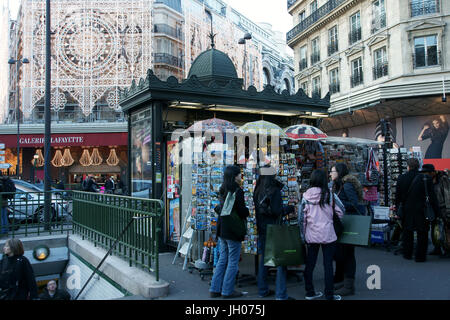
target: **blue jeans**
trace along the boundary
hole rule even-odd
[[[237,272],[238,274],[238,267],[240,256],[241,246],[241,242],[237,241],[229,240],[219,237],[219,257],[212,279],[211,283],[210,292],[220,293],[223,295],[230,295],[234,292],[234,288]]]
[[[258,247],[260,256],[259,261],[257,281],[258,285],[258,294],[261,296],[265,296],[269,290],[267,282],[267,278],[269,267],[264,266],[264,259],[265,243],[266,239],[265,235],[260,235],[258,238]],[[285,300],[288,298],[286,286],[287,272],[287,267],[277,266],[276,285],[276,300]]]
[[[324,270],[325,274],[325,297],[330,300],[334,294],[333,267],[333,258],[335,254],[336,248],[336,242],[332,243],[324,244],[307,244],[307,255],[305,271],[305,288],[307,296],[313,296],[315,293],[313,282],[313,273],[317,260],[319,248],[322,247]]]
[[[1,233],[5,234],[8,233],[9,229],[8,231],[8,214],[7,207],[2,207],[1,210]]]

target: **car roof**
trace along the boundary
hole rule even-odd
[[[25,181],[17,179],[12,179],[12,180],[16,186],[16,189],[19,186],[24,187],[30,189],[30,191],[42,191],[44,190],[35,185]]]

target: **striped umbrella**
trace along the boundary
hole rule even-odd
[[[204,132],[208,130],[218,131],[223,132],[226,130],[237,130],[236,126],[230,122],[222,119],[214,118],[210,118],[212,119],[208,119],[200,121],[195,122],[192,126],[190,126],[187,130],[191,132],[198,131]]]
[[[288,138],[288,137],[281,127],[273,123],[267,121],[261,120],[260,121],[256,121],[247,123],[242,126],[239,128],[242,132],[247,133],[251,131],[253,131],[258,134],[263,134],[270,135],[274,132],[271,130],[274,130],[278,134],[280,138]]]
[[[300,125],[294,125],[289,127],[284,130],[288,137],[292,140],[318,140],[323,138],[327,138],[327,135],[317,128],[312,126],[303,124],[298,124]]]

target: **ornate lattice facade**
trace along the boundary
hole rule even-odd
[[[52,88],[51,105],[53,111],[62,111],[69,105],[79,107],[83,115],[88,116],[95,110],[108,108],[116,112],[121,111],[118,101],[118,88],[129,87],[133,80],[142,78],[152,65],[152,0],[53,0],[51,9],[52,15]],[[35,107],[43,102],[45,83],[45,0],[26,0],[22,2],[21,21],[23,44],[23,55],[30,58],[30,65],[24,66],[23,89],[23,111],[25,118],[30,117]]]
[[[124,118],[118,103],[118,89],[131,86],[132,81],[145,77],[148,69],[152,69],[158,77],[165,81],[170,76],[175,76],[180,80],[187,77],[191,64],[201,52],[210,48],[209,37],[212,15],[216,48],[226,53],[234,63],[239,77],[246,78],[244,83],[247,87],[253,85],[259,90],[264,89],[263,68],[273,70],[272,80],[276,79],[277,66],[267,67],[267,56],[278,51],[276,46],[272,46],[270,33],[231,9],[217,11],[201,1],[193,0],[180,1],[156,0],[52,0],[52,90],[51,101],[53,121],[87,122],[100,121],[116,121]],[[30,63],[21,67],[19,104],[22,110],[24,122],[43,122],[45,87],[45,0],[23,0],[19,14],[16,45],[21,56],[29,59]],[[237,43],[249,30],[255,37],[244,46]],[[278,88],[277,82],[269,82]]]

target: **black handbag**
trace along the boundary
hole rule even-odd
[[[335,208],[335,196],[336,195],[332,194],[332,200],[333,218],[333,224],[336,235],[338,238],[342,235],[343,231],[343,225],[341,220],[337,214]]]
[[[432,222],[430,221],[434,221],[436,217],[435,213],[431,205],[429,198],[428,188],[427,184],[427,180],[425,176],[424,175],[423,182],[424,180],[425,190],[425,194],[426,198],[425,203],[425,210],[424,212],[426,220]]]

